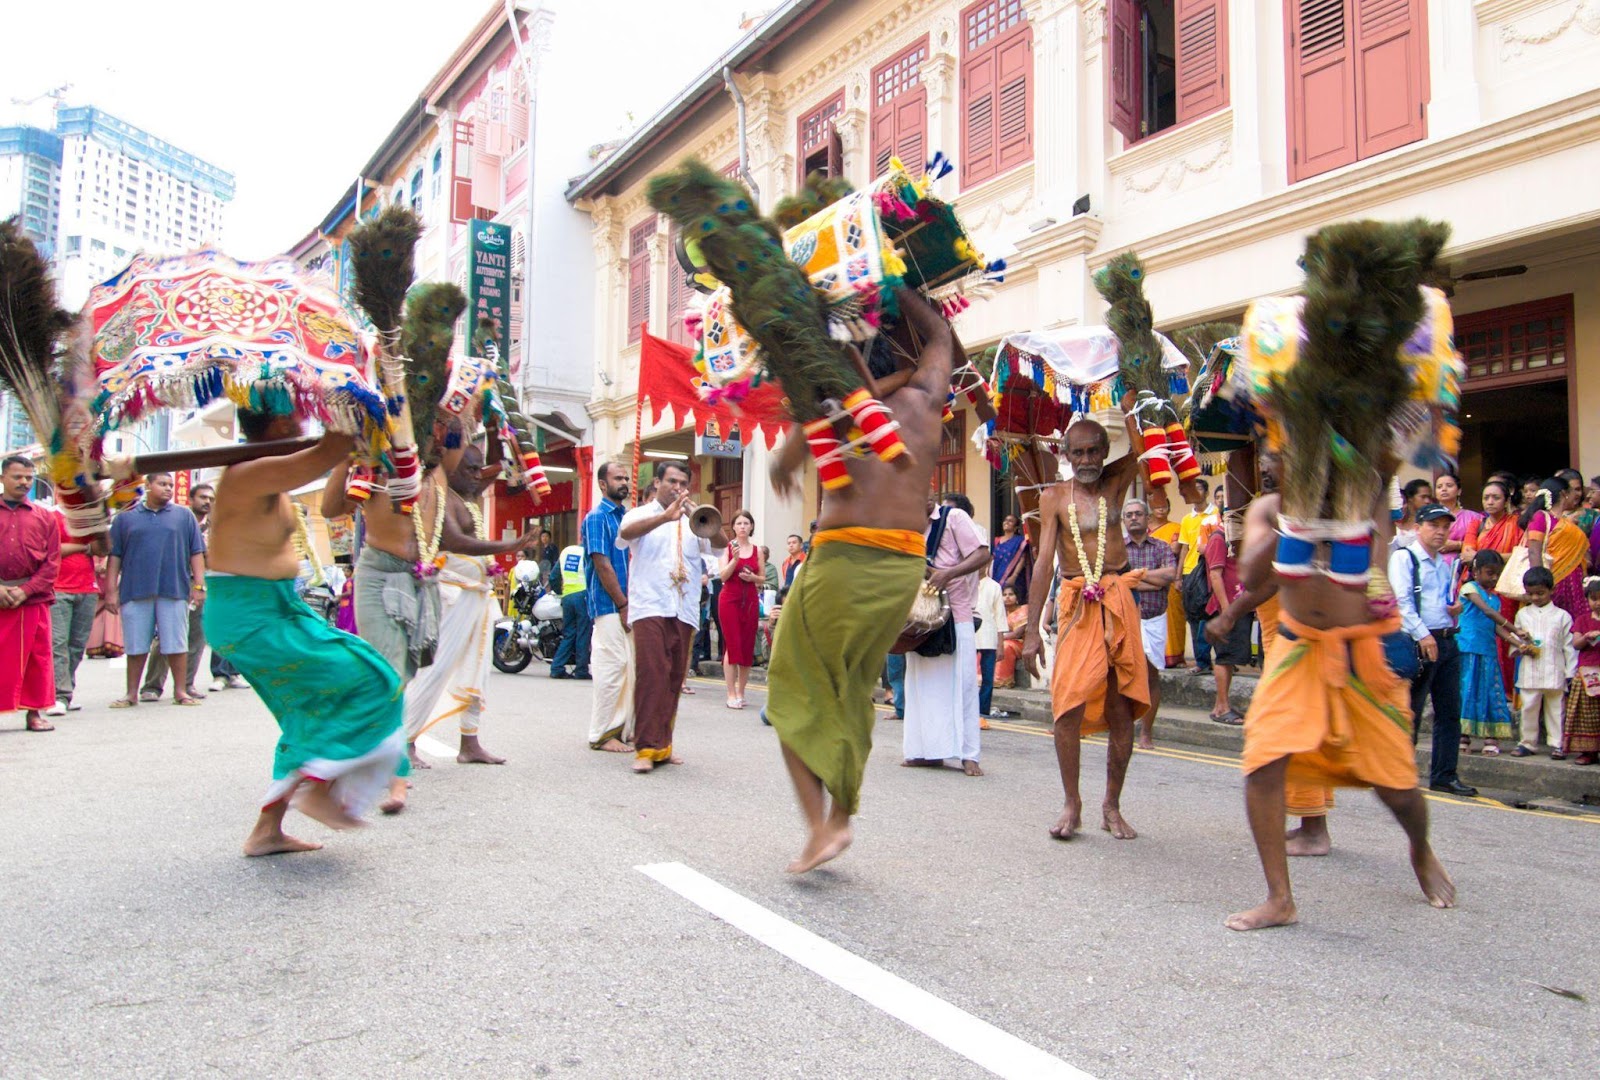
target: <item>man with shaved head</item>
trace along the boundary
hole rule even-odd
[[[1065,443],[1071,478],[1046,489],[1041,495],[1039,559],[1030,591],[1029,618],[1021,662],[1036,676],[1040,646],[1039,622],[1055,568],[1059,562],[1058,638],[1051,683],[1055,744],[1066,803],[1050,835],[1069,841],[1081,827],[1082,805],[1079,787],[1080,735],[1104,730],[1109,732],[1108,771],[1101,826],[1118,839],[1134,839],[1137,834],[1120,813],[1120,796],[1132,750],[1134,720],[1150,707],[1149,679],[1134,588],[1145,580],[1146,570],[1130,568],[1122,527],[1123,507],[1139,467],[1132,452],[1107,465],[1111,442],[1105,429],[1093,420],[1079,419],[1068,428]]]

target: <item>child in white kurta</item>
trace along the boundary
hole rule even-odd
[[[1542,713],[1552,758],[1559,760],[1565,757],[1562,747],[1566,688],[1568,680],[1576,674],[1577,656],[1573,643],[1571,615],[1552,602],[1553,584],[1550,570],[1535,566],[1523,576],[1527,601],[1517,612],[1516,627],[1533,644],[1520,647],[1516,683],[1521,699],[1521,741],[1512,752],[1514,756],[1530,756],[1538,744],[1540,718]]]

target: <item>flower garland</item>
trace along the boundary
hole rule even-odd
[[[474,526],[474,535],[480,540],[488,541],[487,523],[481,508],[476,502],[463,500],[472,518]],[[485,563],[487,575],[491,579],[505,575],[506,570],[498,561],[491,557],[486,557],[481,560]]]
[[[414,513],[412,517],[418,546],[419,558],[414,570],[417,577],[424,578],[434,576],[443,565],[444,558],[439,549],[442,542],[443,526],[446,509],[446,489],[440,484],[436,489],[434,519],[430,537],[425,534],[421,513]]]
[[[1090,601],[1100,601],[1106,593],[1100,583],[1103,573],[1106,545],[1103,532],[1108,523],[1106,518],[1107,506],[1105,497],[1101,495],[1097,502],[1097,518],[1100,534],[1093,572],[1084,567],[1085,586],[1083,592],[1084,599]],[[1068,510],[1070,529],[1080,560],[1086,562],[1084,544],[1079,524],[1075,484]]]
[[[312,572],[309,583],[310,587],[319,587],[327,583],[324,569],[319,556],[309,539],[305,514],[296,510],[296,527],[292,539],[293,550],[300,558],[308,563]]]

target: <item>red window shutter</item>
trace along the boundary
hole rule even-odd
[[[628,274],[629,282],[627,312],[629,326],[628,339],[629,345],[641,341],[643,325],[649,320],[650,289],[649,238],[656,228],[656,222],[653,216],[630,230],[629,243]]]
[[[1141,137],[1142,97],[1142,82],[1140,77],[1139,48],[1140,35],[1135,0],[1111,0],[1108,9],[1108,41],[1107,86],[1108,122],[1131,144]]]
[[[873,169],[871,176],[875,179],[886,173],[890,159],[896,152],[896,124],[897,102],[892,102],[877,109],[872,116],[870,123]]]
[[[472,140],[471,123],[457,120],[454,127],[453,142],[451,196],[451,220],[456,223],[464,223],[475,217],[472,199],[472,181],[470,173],[470,159]]]
[[[1427,85],[1426,15],[1424,0],[1354,0],[1354,25],[1356,146],[1358,158],[1365,158],[1424,138]]]
[[[1228,50],[1226,4],[1221,0],[1176,0],[1175,11],[1176,33],[1176,122],[1180,124],[1214,111],[1227,104]]]
[[[687,276],[674,255],[668,258],[668,292],[667,337],[672,341],[688,344],[688,335],[684,325],[684,321],[692,289],[688,282]],[[673,250],[675,250],[680,231],[680,227],[673,225],[670,238]]]
[[[1002,172],[1032,159],[1032,113],[1031,104],[1032,44],[1031,26],[1023,25],[1019,31],[1009,36],[997,46],[997,172]]]
[[[926,88],[920,87],[912,93],[903,95],[894,102],[894,118],[895,128],[894,153],[913,174],[917,174],[927,158],[926,141],[927,114]]]
[[[997,174],[996,140],[997,113],[996,102],[997,70],[998,60],[994,51],[988,50],[963,60],[961,75],[962,105],[962,157],[960,163],[962,188],[970,187]]]
[[[1305,179],[1357,160],[1352,28],[1348,0],[1290,0],[1288,79],[1291,160],[1289,169],[1291,182]]]

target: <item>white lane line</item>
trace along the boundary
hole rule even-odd
[[[456,751],[425,734],[419,736],[416,740],[416,744],[419,749],[433,756],[447,758],[456,756]]]
[[[744,933],[1000,1077],[1033,1080],[1093,1080],[1091,1075],[919,988],[689,868],[676,862],[638,866],[634,868]]]

